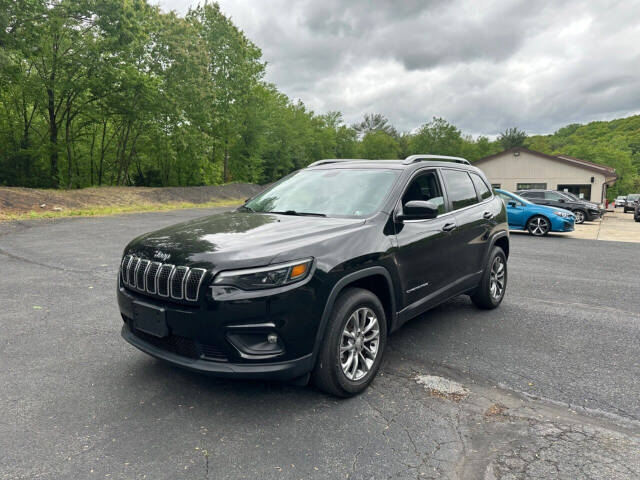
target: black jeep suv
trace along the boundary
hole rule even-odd
[[[536,204],[545,205],[572,211],[575,217],[575,224],[581,224],[585,221],[592,221],[601,217],[603,213],[597,204],[580,199],[564,192],[549,190],[539,190],[533,189],[531,190],[521,190],[514,192],[519,195]]]
[[[140,236],[125,247],[118,282],[117,297],[123,320],[122,337],[140,350],[171,363],[194,370],[224,376],[289,380],[305,384],[311,375],[317,387],[339,396],[350,396],[364,390],[378,371],[388,335],[408,320],[457,295],[468,294],[478,307],[491,310],[501,303],[506,289],[509,240],[504,202],[494,196],[483,173],[463,159],[416,154],[404,160],[322,160],[288,176],[233,211],[200,218]]]

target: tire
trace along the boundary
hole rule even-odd
[[[368,290],[357,288],[348,288],[337,298],[330,316],[315,368],[312,374],[312,380],[316,387],[325,392],[341,397],[349,397],[364,391],[375,377],[380,366],[386,343],[387,327],[384,309],[379,299]],[[378,333],[377,343],[366,340],[367,334],[356,334],[357,338],[353,342],[346,332],[357,328],[354,316],[357,316],[360,322],[360,332],[371,325],[371,314],[376,317]],[[371,350],[375,350],[375,355],[371,358]],[[370,364],[365,360],[373,360]],[[343,352],[340,350],[351,347]],[[375,328],[368,332],[374,332]]]
[[[541,215],[537,215],[530,218],[527,222],[527,230],[531,235],[536,236],[544,236],[548,234],[551,229],[551,224],[548,218]]]
[[[573,213],[575,217],[575,224],[581,224],[585,222],[587,215],[585,214],[587,213],[582,210],[575,210],[571,213]]]
[[[471,296],[471,300],[478,308],[485,309],[495,309],[501,304],[506,290],[508,277],[507,272],[507,260],[504,252],[500,247],[495,246],[490,253],[481,281],[476,290]],[[497,271],[496,267],[499,262],[503,265],[501,286],[497,295],[494,294],[493,285],[500,278],[499,273],[496,278]],[[497,288],[499,287],[499,281]]]

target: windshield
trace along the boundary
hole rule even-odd
[[[298,172],[266,191],[260,194],[245,204],[245,208],[258,212],[268,212],[288,214],[311,214],[331,216],[362,217],[368,216],[378,211],[399,174],[400,170],[382,169],[325,169],[321,170],[305,170]]]
[[[495,193],[497,193],[505,203],[507,203],[514,200],[520,202],[524,204],[532,204],[532,202],[514,193],[500,190],[496,190]]]
[[[640,199],[640,194],[630,194],[627,196],[627,200],[632,200],[634,201]]]

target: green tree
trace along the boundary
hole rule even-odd
[[[421,126],[411,140],[410,145],[410,150],[412,154],[420,154],[418,153],[460,156],[462,147],[464,142],[460,131],[453,125],[441,118],[434,117],[433,120]]]
[[[367,113],[361,122],[355,123],[352,127],[361,138],[370,133],[381,131],[393,137],[397,137],[398,133],[395,128],[391,125],[386,117],[378,113]]]
[[[362,158],[371,159],[394,159],[399,158],[399,154],[400,150],[398,142],[393,136],[383,131],[373,131],[368,133],[363,137],[360,148]]]
[[[507,129],[498,136],[498,141],[502,148],[506,150],[516,147],[523,146],[527,138],[527,133],[515,127]]]

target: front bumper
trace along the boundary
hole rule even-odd
[[[120,281],[117,290],[118,305],[124,322],[121,334],[126,341],[144,352],[172,364],[192,370],[227,377],[289,380],[308,373],[313,368],[316,335],[322,312],[318,311],[317,292],[312,282],[306,285],[281,294],[261,298],[236,301],[215,302],[210,299],[202,299],[198,304],[186,305],[153,297],[125,288]],[[155,336],[138,329],[133,319],[141,304],[150,308],[163,309],[167,329],[162,337]],[[274,344],[267,341],[272,333],[278,337]]]
[[[574,230],[574,221],[566,218],[556,217],[557,218],[552,218],[551,223],[551,232],[570,232]]]
[[[129,326],[126,324],[122,326],[121,335],[126,341],[140,350],[152,356],[174,365],[190,370],[222,377],[228,377],[254,379],[289,380],[299,377],[311,371],[313,367],[313,355],[309,354],[298,359],[274,363],[246,364],[236,364],[224,362],[215,362],[202,359],[193,359],[173,353],[153,345],[134,334]]]
[[[601,211],[599,210],[591,210],[591,209],[586,211],[586,219],[587,221],[591,221],[599,219],[603,215]]]

